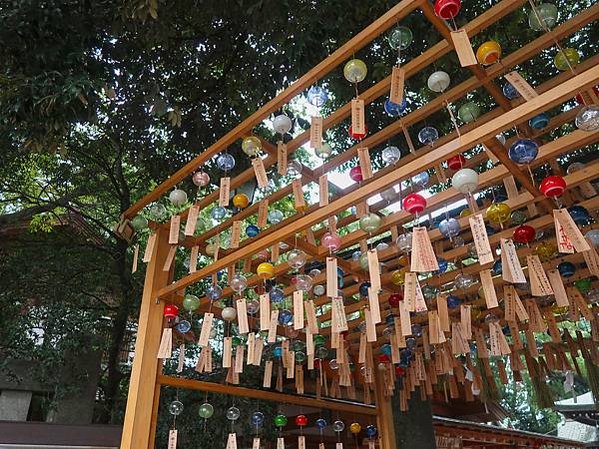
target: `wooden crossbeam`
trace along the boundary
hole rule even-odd
[[[429,152],[418,159],[401,166],[383,176],[370,180],[352,194],[339,198],[327,205],[297,219],[294,223],[286,225],[263,237],[249,242],[234,253],[227,255],[210,265],[173,283],[159,291],[160,297],[181,289],[226,267],[234,264],[236,260],[243,259],[297,232],[324,220],[328,217],[348,208],[352,205],[385,189],[403,179],[416,173],[427,167],[441,162],[449,157],[472,147],[482,140],[489,139],[510,126],[517,119],[527,120],[542,110],[553,107],[572,96],[573,92],[594,84],[599,80],[599,65],[575,76],[559,86],[544,93],[489,122],[484,124],[454,140]]]

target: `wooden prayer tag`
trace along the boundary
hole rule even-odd
[[[534,296],[546,296],[551,295],[554,293],[544,270],[542,263],[537,255],[527,255],[527,261],[530,281],[531,293]]]
[[[197,271],[197,267],[199,251],[199,247],[200,246],[196,245],[191,248],[190,256],[189,273],[193,273]]]
[[[311,118],[310,139],[310,147],[314,149],[320,149],[322,145],[323,129],[323,118],[319,116],[314,116]]]
[[[447,301],[447,297],[443,295],[439,295],[436,299],[437,308],[440,324],[441,329],[445,332],[450,332],[450,321],[448,311]]]
[[[427,272],[439,270],[439,266],[426,227],[414,227],[412,233],[412,245],[411,268],[411,272]]]
[[[313,334],[319,334],[318,322],[316,317],[314,301],[310,299],[305,304],[306,318],[307,324],[309,331]]]
[[[460,305],[460,322],[462,326],[462,331],[466,339],[469,340],[472,338],[471,317],[471,305]]]
[[[370,310],[371,309],[366,308],[364,311],[365,316],[366,330],[366,336],[367,342],[376,342],[377,338],[376,329],[375,324],[372,318],[372,314]]]
[[[168,327],[163,330],[160,344],[157,355],[157,358],[162,359],[170,358],[172,355],[172,344],[173,340],[172,333],[172,328]]]
[[[213,313],[207,311],[204,316],[199,339],[198,344],[199,346],[204,347],[208,346],[214,315]]]
[[[188,214],[185,228],[184,233],[187,236],[191,236],[195,233],[199,212],[199,206],[193,204],[189,210]]]
[[[472,48],[472,45],[465,29],[459,29],[461,30],[451,32],[451,38],[455,49],[462,67],[466,67],[476,65],[478,64],[477,60]]]
[[[496,293],[492,278],[491,271],[487,269],[488,270],[481,270],[480,275],[481,283],[483,288],[486,305],[488,310],[490,309],[498,307],[498,302]]]
[[[391,78],[390,95],[389,100],[396,104],[401,104],[403,99],[404,93],[405,74],[405,70],[401,67],[395,66],[392,71]]]
[[[260,330],[268,330],[270,323],[270,299],[268,293],[260,294]]]
[[[228,207],[230,200],[230,177],[222,177],[220,182],[219,199],[219,207]]]
[[[261,228],[265,227],[267,223],[268,215],[268,211],[269,201],[266,199],[260,202],[258,207],[258,211],[257,226]]]
[[[285,143],[280,140],[277,144],[277,171],[279,175],[283,176],[287,174],[288,166],[287,147]]]
[[[249,327],[247,311],[247,303],[245,297],[237,300],[236,304],[237,306],[237,316],[239,332],[241,334],[247,334],[249,331]]]
[[[590,245],[590,251],[583,251],[583,256],[588,269],[591,274],[599,278],[599,256],[594,246]]]
[[[153,232],[148,238],[148,239],[142,260],[142,262],[147,263],[150,261],[152,256],[154,247],[156,242],[157,235]]]
[[[173,215],[170,221],[169,244],[178,244],[179,240],[180,224],[180,219],[181,219],[180,215]]]
[[[328,181],[328,177],[326,174],[319,177],[319,207],[323,207],[329,204],[329,194]]]
[[[168,449],[176,449],[177,446],[178,432],[176,429],[170,429],[169,431],[168,444]]]
[[[491,248],[482,214],[476,214],[469,217],[469,222],[479,261],[479,264],[483,265],[494,262],[494,256]]]
[[[276,309],[271,311],[271,317],[269,325],[268,332],[267,342],[270,343],[274,343],[276,340],[277,327],[278,323],[279,310]]]
[[[366,130],[365,119],[365,107],[364,100],[356,98],[351,101],[351,110],[352,130],[354,134],[365,134]]]
[[[273,362],[272,360],[268,360],[265,362],[265,366],[263,378],[263,387],[266,388],[270,388],[272,379]]]
[[[416,273],[406,272],[404,279],[404,300],[399,304],[405,303],[408,311],[415,311],[416,297],[416,291],[417,277]]]
[[[378,324],[382,321],[380,309],[379,297],[377,292],[374,288],[370,287],[368,289],[368,298],[369,308],[371,315],[372,320],[374,324]]]
[[[177,246],[171,246],[168,253],[163,267],[163,271],[168,271],[170,270],[175,258],[177,249]]]
[[[254,437],[253,440],[252,445],[252,449],[260,449],[260,437]]]
[[[306,206],[301,179],[295,179],[292,183],[293,194],[294,198],[294,206],[296,210],[303,210]]]
[[[368,148],[363,147],[358,149],[359,164],[361,169],[362,177],[365,180],[372,178],[373,174],[371,161]]]
[[[252,159],[252,166],[253,166],[258,187],[263,188],[267,188],[269,183],[264,164],[263,160],[259,157],[255,157],[257,158]]]
[[[569,253],[589,251],[591,249],[589,244],[584,237],[576,224],[566,209],[557,209],[553,211],[554,217],[558,249],[560,253]]]
[[[337,271],[338,273],[337,264],[337,259],[334,257],[326,257],[326,271],[327,289],[326,287],[328,297],[334,297],[338,296],[338,278]]]
[[[347,320],[345,312],[345,308],[341,297],[332,297],[332,318],[334,315],[336,323],[336,327],[332,331],[339,333],[348,330]]]
[[[378,258],[378,253],[376,249],[372,249],[367,252],[367,256],[369,275],[372,289],[377,292],[381,289],[380,266]]]
[[[538,94],[532,86],[516,71],[513,71],[503,76],[520,94],[525,100],[529,101],[538,96]]]
[[[521,266],[513,241],[506,239],[500,239],[502,268],[502,275],[504,280],[511,283],[526,283],[527,281]]]
[[[226,449],[237,449],[237,446],[236,433],[229,433],[227,442],[226,447]]]
[[[223,353],[222,364],[223,368],[230,368],[232,365],[232,337],[225,337],[224,340]]]
[[[242,222],[238,220],[234,221],[231,227],[231,233],[230,244],[231,248],[238,248],[240,243],[241,231],[241,226]]]
[[[138,267],[139,251],[139,244],[136,244],[134,247],[134,251],[132,263],[132,273],[138,272],[137,271]]]
[[[304,328],[304,307],[303,292],[301,291],[297,290],[293,292],[293,321],[295,330],[299,330]]]

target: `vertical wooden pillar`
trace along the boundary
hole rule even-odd
[[[377,414],[377,426],[380,438],[380,443],[381,449],[396,449],[395,428],[393,418],[393,413],[391,405],[391,398],[384,395],[384,391],[382,373],[377,369],[375,387],[375,391]]]
[[[164,302],[156,303],[156,292],[167,285],[171,276],[170,271],[163,271],[164,263],[169,250],[167,230],[159,228],[151,259],[147,267],[137,332],[134,358],[129,387],[127,404],[120,449],[146,449],[153,440],[150,436],[152,425],[152,415],[158,369],[157,355],[161,337],[163,318]]]

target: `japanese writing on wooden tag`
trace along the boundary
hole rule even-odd
[[[304,310],[303,291],[297,290],[293,292],[293,321],[295,330],[299,330],[304,328]]]
[[[259,157],[255,157],[257,158],[252,159],[252,166],[253,166],[258,187],[263,188],[267,188],[269,183],[264,164],[263,160]]]
[[[179,242],[180,222],[181,217],[178,215],[173,215],[171,218],[170,222],[169,243],[170,244],[176,244]]]
[[[301,179],[295,179],[292,183],[293,194],[294,198],[294,206],[296,210],[300,210],[305,208],[306,206]]]
[[[338,294],[338,278],[337,259],[334,257],[326,257],[326,269],[327,291],[327,297],[336,297]]]
[[[200,246],[196,245],[191,248],[190,257],[189,269],[189,273],[193,273],[197,271],[197,267],[199,251],[199,247]]]
[[[320,149],[322,145],[323,129],[323,118],[319,116],[314,116],[311,118],[310,139],[310,147],[314,149]]]
[[[513,241],[506,239],[500,239],[502,268],[502,275],[504,280],[511,283],[525,283],[527,282],[521,265],[514,245]]]
[[[268,332],[267,342],[270,343],[274,343],[276,340],[277,328],[278,322],[279,310],[276,309],[271,311],[271,315]]]
[[[213,313],[207,311],[204,316],[199,339],[198,344],[199,346],[204,347],[208,346],[214,315]]]
[[[234,220],[231,227],[230,248],[238,248],[240,244],[241,230],[241,226],[242,222],[237,220]]]
[[[222,364],[223,368],[230,368],[232,365],[232,337],[224,337],[223,356],[222,360]]]
[[[547,271],[548,278],[555,296],[556,301],[556,305],[560,307],[569,307],[569,302],[568,298],[560,273],[556,269],[552,269]]]
[[[319,207],[323,207],[329,204],[329,195],[328,180],[328,176],[325,174],[319,177]]]
[[[176,449],[177,445],[177,443],[178,431],[175,429],[171,429],[170,431],[169,429],[168,445],[168,449]]]
[[[230,197],[230,177],[222,177],[220,181],[219,200],[219,207],[226,207],[229,205]]]
[[[260,294],[260,330],[268,330],[270,322],[270,299],[268,293]]]
[[[590,251],[583,251],[583,256],[588,269],[591,274],[599,278],[599,256],[594,246],[590,245]]]
[[[389,100],[396,104],[401,104],[403,99],[404,93],[405,74],[405,70],[401,67],[395,66],[392,71],[391,77],[390,94]]]
[[[236,433],[229,433],[227,442],[226,447],[226,449],[237,449],[237,444]]]
[[[273,362],[272,360],[268,360],[265,362],[265,366],[263,378],[263,387],[266,388],[270,388],[271,386],[272,374],[273,366]]]
[[[479,64],[478,63],[472,48],[472,45],[465,29],[459,29],[461,30],[451,32],[451,38],[455,49],[462,67],[466,67],[471,66]]]
[[[338,333],[348,330],[347,320],[345,312],[345,308],[341,297],[332,297],[332,320],[336,325],[332,330]]]
[[[527,262],[530,281],[531,293],[534,296],[544,296],[551,295],[554,293],[545,272],[541,262],[537,255],[527,255]]]
[[[277,171],[279,175],[283,176],[287,174],[288,165],[287,148],[286,144],[282,141],[277,142]]]
[[[419,227],[414,227],[412,233],[412,245],[411,268],[411,272],[427,272],[439,270],[439,266],[426,228],[421,226]]]
[[[371,161],[368,148],[364,147],[358,149],[359,165],[360,165],[362,177],[365,180],[372,178],[373,174]]]
[[[356,98],[351,101],[351,112],[352,130],[354,134],[366,134],[365,115],[365,109],[364,100]]]
[[[460,307],[460,320],[462,331],[466,339],[469,340],[472,338],[471,315],[471,305],[463,305],[463,303]]]
[[[538,94],[530,84],[516,71],[513,71],[503,76],[520,94],[525,100],[529,101],[538,96]]]
[[[487,309],[490,309],[498,307],[498,302],[497,297],[492,278],[491,271],[487,269],[488,270],[481,270],[480,277],[486,303]]]
[[[319,334],[318,322],[316,317],[314,301],[310,299],[305,303],[305,307],[307,326],[311,334]]]
[[[185,228],[184,233],[187,236],[192,236],[194,233],[196,228],[199,212],[199,206],[193,204],[189,210],[188,214]]]
[[[590,250],[590,246],[575,223],[571,216],[566,209],[557,209],[553,211],[556,231],[556,235],[559,253],[569,253],[589,251]]]
[[[268,209],[269,201],[266,199],[260,202],[258,207],[258,211],[257,226],[261,228],[265,226],[266,226],[268,217]]]
[[[236,304],[237,308],[237,312],[238,328],[240,334],[246,334],[249,332],[249,328],[247,310],[247,303],[245,297],[237,300]]]
[[[469,222],[479,261],[481,265],[492,263],[494,259],[487,233],[486,228],[482,214],[476,214],[469,217]]]

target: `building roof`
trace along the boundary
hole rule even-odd
[[[567,420],[558,426],[558,437],[574,440],[581,441],[585,443],[592,443],[599,442],[599,431],[596,427],[578,422],[574,420],[566,419]]]

